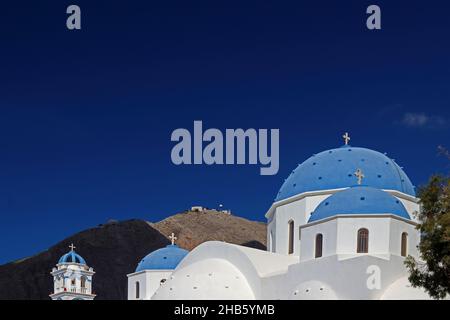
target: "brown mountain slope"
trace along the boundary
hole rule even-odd
[[[248,245],[259,248],[265,248],[265,224],[251,221],[237,217],[215,212],[193,213],[178,214],[157,223],[152,223],[140,220],[132,220],[121,222],[113,222],[80,232],[62,241],[45,251],[34,256],[0,266],[0,299],[49,299],[48,295],[51,291],[53,284],[50,272],[62,255],[68,251],[69,244],[73,242],[76,246],[76,250],[96,272],[93,283],[97,299],[126,299],[127,293],[127,274],[134,271],[139,261],[147,254],[170,243],[167,236],[174,232],[180,240],[176,242],[181,246],[189,250],[201,243],[208,240],[224,240],[231,243]]]
[[[187,250],[191,250],[203,242],[213,240],[224,241],[230,243],[241,244],[265,250],[266,246],[266,223],[250,221],[246,219],[213,210],[209,210],[205,212],[194,212],[190,211],[169,217],[157,223],[151,223],[149,224],[167,237],[174,231],[177,238],[177,244]]]

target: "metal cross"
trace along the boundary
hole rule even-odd
[[[70,251],[74,251],[75,247],[76,248],[73,244],[72,242],[71,245],[68,247],[72,250]]]
[[[345,145],[349,145],[348,144],[351,139],[347,131],[342,137],[344,138],[345,144]]]
[[[171,241],[172,245],[176,244],[175,243],[175,240],[177,240],[177,236],[176,238],[173,232],[169,237],[169,238]]]
[[[362,183],[362,179],[365,177],[362,170],[361,169],[357,169],[355,173],[353,174],[357,177],[358,181],[358,185],[361,185]]]

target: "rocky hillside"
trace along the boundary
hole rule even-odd
[[[191,250],[200,244],[206,241],[216,240],[230,243],[247,245],[247,246],[265,250],[266,248],[266,227],[265,223],[251,221],[238,217],[213,210],[201,212],[189,212],[177,214],[157,223],[151,223],[149,224],[167,237],[174,231],[178,239],[176,244],[188,250]]]
[[[95,269],[96,273],[94,277],[94,291],[97,295],[97,299],[126,299],[127,293],[127,274],[133,272],[138,262],[148,253],[169,244],[168,236],[173,232],[178,236],[177,244],[186,249],[191,250],[203,241],[216,240],[245,245],[265,250],[266,227],[264,223],[256,222],[214,211],[205,212],[188,212],[174,215],[162,221],[155,223],[139,220],[132,220],[121,222],[111,221],[106,224],[80,232],[62,241],[45,251],[34,256],[0,266],[0,299],[48,299],[53,286],[52,279],[49,273],[61,256],[68,251],[69,244],[74,243],[77,247],[76,251],[85,258],[89,265]]]

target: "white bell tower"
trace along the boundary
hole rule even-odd
[[[56,266],[51,273],[54,283],[54,292],[50,296],[52,300],[93,300],[96,295],[92,293],[92,278],[95,272],[94,272],[93,268],[87,266],[86,261],[74,251],[75,247],[72,243],[69,247],[71,250],[60,258]]]

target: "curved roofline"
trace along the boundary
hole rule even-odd
[[[62,255],[58,261],[57,265],[58,264],[70,264],[83,265],[87,265],[87,263],[85,259],[79,254],[73,250],[70,251]],[[74,261],[78,258],[79,262]],[[70,259],[73,261],[68,261],[66,260]]]
[[[381,295],[379,299],[380,300],[432,300],[428,293],[426,292],[424,288],[418,287],[413,287],[409,281],[408,276],[406,275],[395,280],[389,284]],[[449,300],[450,298],[448,296],[443,300]]]
[[[149,253],[140,260],[134,272],[135,273],[146,270],[159,270],[157,271],[166,270],[174,270],[181,261],[185,258],[189,251],[182,248],[175,244],[169,244],[164,247],[160,248]],[[173,268],[169,267],[173,266]]]
[[[242,263],[246,263],[253,268],[256,274],[261,277],[286,271],[289,263],[297,258],[294,256],[288,256],[253,248],[220,241],[208,241],[199,245],[178,265],[176,270],[205,258],[217,258],[222,259],[226,257],[228,261],[237,266]],[[271,259],[274,255],[278,256],[279,260],[285,260],[284,262],[278,261],[272,265],[255,263],[253,258],[257,256],[261,259]],[[236,259],[237,255],[244,260]],[[236,253],[236,257],[232,255]]]
[[[339,214],[366,214],[389,213],[398,215],[404,218],[411,219],[411,216],[402,202],[398,198],[383,190],[363,185],[358,185],[334,194],[325,199],[314,209],[307,222],[315,221]],[[356,201],[358,197],[360,201]],[[363,201],[367,198],[368,201]]]
[[[148,273],[166,272],[170,272],[170,273],[174,272],[174,269],[145,269],[140,271],[134,272],[127,274],[127,277],[130,277],[141,274]]]
[[[351,188],[352,187],[344,187],[346,188],[330,189],[313,191],[309,191],[298,194],[282,200],[274,201],[268,211],[266,212],[265,216],[267,219],[271,219],[276,208],[283,205],[291,203],[295,201],[300,200],[309,196],[313,196],[330,194],[331,195],[344,190]],[[378,189],[398,197],[416,203],[420,202],[420,198],[407,194],[397,190],[387,189]]]
[[[202,260],[209,259],[221,259],[225,260],[236,267],[246,278],[255,296],[260,298],[261,294],[261,278],[286,273],[290,265],[298,263],[298,256],[284,255],[228,243],[219,241],[208,241],[201,244],[189,253],[177,267],[174,272],[175,276],[178,270]],[[266,262],[271,260],[271,264]]]
[[[301,189],[306,190],[308,192],[319,188],[312,188],[312,186],[305,188],[305,182],[300,183],[295,179],[298,179],[298,175],[297,170],[302,170],[310,161],[315,161],[311,164],[315,165],[316,161],[314,159],[329,161],[327,156],[323,160],[321,157],[328,154],[333,154],[332,157],[335,157],[336,151],[340,152],[343,150],[348,149],[349,151],[358,150],[358,152],[368,152],[371,157],[375,155],[375,158],[379,160],[386,161],[386,164],[390,163],[395,173],[396,178],[401,185],[396,187],[396,183],[391,182],[387,184],[380,184],[376,183],[372,186],[380,189],[384,187],[391,188],[395,188],[401,192],[412,196],[416,196],[416,188],[413,184],[404,170],[393,158],[391,158],[385,153],[366,147],[344,145],[344,146],[328,149],[314,154],[298,165],[289,175],[284,181],[279,190],[274,200],[275,202],[282,201],[298,194],[297,192],[303,193]],[[347,187],[347,183],[335,183],[329,184],[325,183],[324,188],[343,187]],[[293,182],[293,186],[287,183],[289,181]],[[295,191],[293,188],[300,188],[300,190]],[[318,179],[322,179],[321,175]]]
[[[412,220],[401,217],[400,216],[389,213],[375,213],[373,214],[340,214],[314,221],[299,226],[300,230],[301,229],[326,222],[336,219],[341,218],[378,218],[382,217],[387,218],[391,218],[405,222],[415,226],[419,224],[418,223]]]

